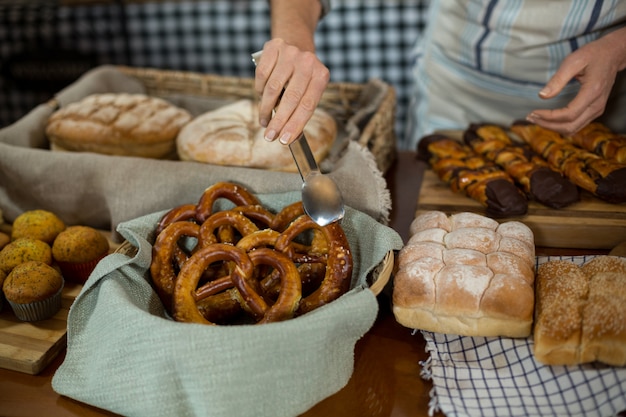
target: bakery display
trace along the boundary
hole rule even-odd
[[[157,226],[150,273],[153,285],[165,307],[176,321],[210,324],[262,323],[285,320],[311,311],[336,299],[349,289],[353,264],[349,243],[339,223],[334,223],[321,227],[305,214],[301,202],[292,203],[276,214],[263,207],[257,198],[243,187],[233,183],[215,183],[205,191],[196,205],[183,205],[172,209],[164,215]],[[219,199],[229,202],[235,207],[218,210],[216,203]]]
[[[87,279],[99,261],[109,253],[110,246],[108,241],[104,235],[97,230],[87,226],[77,225],[73,225],[68,227],[57,236],[52,245],[52,256],[55,262],[60,268],[65,279],[75,282],[84,283]]]
[[[393,297],[393,312],[398,322],[406,327],[435,332],[472,336],[492,336],[525,337],[530,336],[533,319],[535,251],[532,231],[521,222],[509,221],[501,224],[489,217],[467,212],[448,215],[439,211],[430,211],[416,217],[410,227],[411,238],[399,254],[397,270],[394,280]]]
[[[52,243],[59,233],[63,231],[66,227],[65,223],[55,214],[49,211],[40,209],[25,211],[17,217],[13,222],[11,232],[11,238],[14,240],[19,238],[26,237],[40,240],[52,245]]]
[[[44,320],[51,317],[61,309],[61,295],[63,287],[63,278],[58,270],[45,263],[37,261],[28,261],[15,266],[4,281],[2,288],[7,301],[18,319],[24,321],[35,321]]]
[[[528,205],[526,197],[516,186],[512,177],[496,164],[483,158],[469,147],[452,138],[442,134],[434,134],[422,138],[418,145],[418,158],[428,162],[440,179],[449,184],[454,192],[462,193],[484,205],[487,215],[499,218],[523,215],[527,212]]]
[[[539,362],[550,365],[572,365],[597,361],[616,366],[626,365],[626,293],[626,259],[612,256],[598,256],[580,267],[569,260],[555,260],[547,262],[538,268],[536,280],[536,301],[534,335],[534,355]]]
[[[92,152],[110,155],[133,156],[151,158],[170,158],[175,156],[176,146],[176,137],[183,126],[193,118],[188,111],[173,105],[161,98],[141,94],[115,93],[91,94],[79,101],[70,104],[54,112],[48,120],[45,130],[53,150],[60,150],[84,152]]]
[[[513,123],[510,130],[528,143],[534,151],[540,154],[550,165],[554,169],[558,170],[571,181],[583,189],[588,191],[597,197],[608,202],[617,204],[626,202],[626,164],[609,160],[579,147],[567,140],[558,133],[525,121]]]
[[[508,173],[529,198],[552,208],[563,208],[579,200],[578,188],[560,173],[551,168],[548,163],[525,143],[515,142],[511,139],[503,127],[491,124],[471,124],[464,133],[464,142],[476,152],[490,161],[494,162]]]
[[[258,104],[249,99],[243,99],[197,116],[180,130],[177,140],[177,151],[181,160],[202,162],[219,165],[259,168],[281,171],[296,172],[296,167],[289,149],[278,141],[269,142],[263,138],[265,130],[258,122]],[[337,135],[337,125],[333,117],[321,108],[317,108],[312,117],[305,127],[304,132],[317,162],[321,161],[328,155]]]

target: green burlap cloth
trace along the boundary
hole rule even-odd
[[[147,215],[118,225],[118,232],[138,250],[133,258],[119,252],[112,254],[99,263],[71,308],[68,318],[68,344],[66,358],[54,376],[52,384],[55,391],[80,401],[127,416],[272,416],[297,416],[343,387],[353,372],[355,342],[373,325],[378,309],[376,297],[367,287],[367,276],[381,262],[388,251],[401,249],[402,240],[396,232],[363,213],[348,207],[342,225],[349,239],[355,265],[351,290],[336,301],[290,321],[260,325],[214,326],[173,322],[168,318],[159,299],[147,280],[154,226],[164,212]],[[275,211],[301,197],[297,192],[259,196],[263,204]]]

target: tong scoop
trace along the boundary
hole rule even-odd
[[[337,185],[332,178],[321,173],[304,133],[301,133],[298,138],[289,145],[290,150],[303,181],[302,188],[302,201],[305,212],[312,218],[314,222],[321,226],[325,226],[331,223],[341,220],[345,214],[344,204],[342,195]],[[252,59],[256,66],[261,55],[261,51],[252,54]]]

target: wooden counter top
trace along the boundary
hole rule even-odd
[[[429,392],[433,385],[420,377],[420,361],[426,360],[425,343],[420,334],[412,335],[411,330],[403,327],[396,322],[391,311],[389,291],[385,290],[379,295],[380,313],[372,329],[355,346],[355,371],[347,386],[334,395],[324,400],[305,413],[302,417],[328,417],[341,416],[378,417],[382,416],[397,417],[420,417],[428,415]],[[113,414],[59,395],[52,390],[51,379],[65,357],[65,350],[39,374],[35,376],[0,368],[0,416],[44,416],[55,417],[78,416],[112,416]],[[386,177],[392,194],[393,207],[390,225],[407,241],[409,226],[415,214],[421,177],[425,166],[416,160],[414,152],[401,152]],[[543,250],[538,248],[538,255],[550,255],[560,253],[555,249]],[[575,256],[576,251],[567,251]]]

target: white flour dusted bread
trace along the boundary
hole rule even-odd
[[[534,335],[534,354],[537,360],[545,364],[554,365],[571,365],[597,361],[616,366],[626,366],[626,259],[612,256],[598,256],[580,267],[568,260],[552,260],[540,266],[537,273],[537,286]]]
[[[111,155],[134,156],[153,158],[170,158],[175,156],[176,145],[175,140],[182,126],[191,120],[191,115],[184,109],[177,107],[162,99],[141,94],[114,93],[92,94],[78,102],[72,103],[58,110],[51,115],[46,126],[46,134],[51,143],[52,150],[59,150],[101,153]]]
[[[297,171],[290,150],[277,140],[270,142],[264,139],[265,129],[258,122],[258,104],[248,99],[243,99],[198,116],[181,130],[177,139],[178,156],[183,160],[195,161],[219,165],[249,167],[292,172]],[[327,156],[337,135],[337,126],[333,117],[319,107],[306,125],[304,133],[318,163]]]
[[[513,221],[500,224],[491,218],[468,212],[448,216],[440,211],[430,211],[417,216],[410,226],[411,238],[399,253],[397,274],[394,279],[393,302],[393,311],[397,321],[407,327],[442,333],[472,336],[493,336],[526,337],[530,335],[533,320],[535,251],[533,232],[521,222]]]

